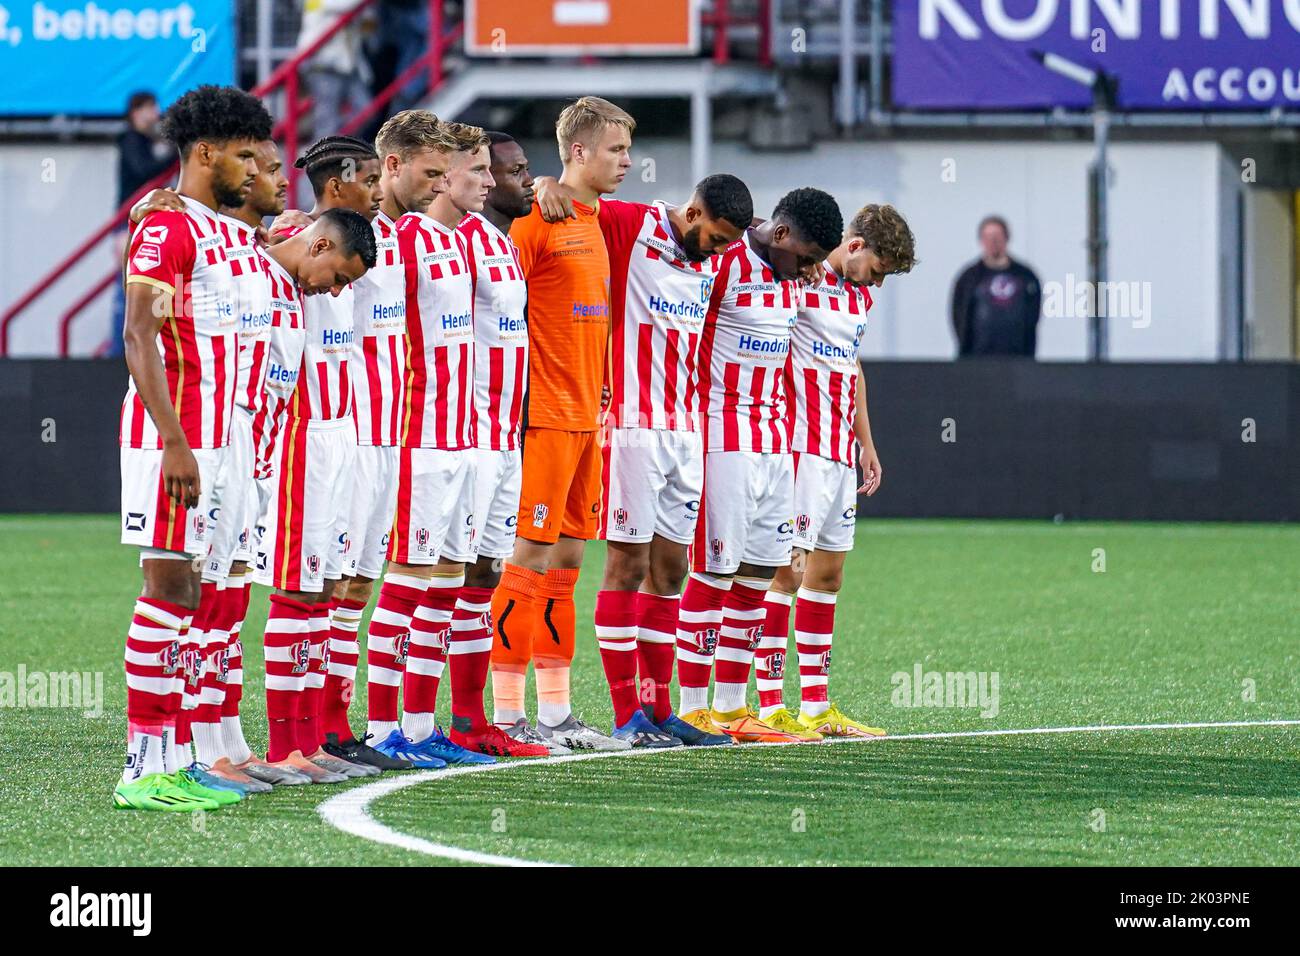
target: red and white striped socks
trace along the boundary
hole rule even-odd
[[[492,650],[491,613],[492,589],[480,587],[461,587],[453,610],[448,650],[450,671],[452,727],[462,732],[478,732],[486,727],[487,721],[484,709],[484,695]]]
[[[766,615],[763,632],[756,651],[754,665],[759,701],[759,717],[765,719],[784,707],[783,689],[788,649],[789,625],[794,596],[770,589],[765,598]]]
[[[594,624],[599,650],[613,705],[615,727],[622,727],[639,709],[640,705],[637,683],[637,595],[636,591],[600,590],[596,597]]]
[[[464,581],[463,573],[454,575],[433,575],[410,623],[409,652],[404,676],[401,727],[403,734],[412,742],[420,742],[432,735],[436,728],[436,705],[441,676],[445,668],[447,645],[454,608]]]
[[[311,605],[309,639],[309,664],[300,698],[296,733],[299,747],[304,755],[309,757],[319,750],[324,738],[320,722],[321,707],[329,659],[330,614],[333,606],[332,599]]]
[[[268,618],[264,634],[267,714],[269,727],[268,762],[280,762],[300,747],[297,738],[297,722],[302,710],[301,699],[311,661],[311,622],[313,606],[272,592]]]
[[[199,762],[211,765],[226,755],[225,745],[221,725],[221,712],[226,694],[225,672],[229,637],[226,585],[224,581],[214,583],[205,581],[202,585],[200,608],[195,612],[195,622],[199,629],[201,668],[198,703],[191,717],[191,731],[195,755]]]
[[[677,594],[664,596],[638,592],[636,598],[637,648],[640,676],[639,683],[641,704],[653,707],[653,722],[660,724],[672,714],[670,691],[674,661],[674,649],[680,601]]]
[[[680,601],[676,637],[676,650],[679,686],[679,713],[686,714],[708,707],[709,680],[723,616],[723,607],[732,584],[731,579],[693,572],[689,577]]]
[[[127,753],[122,778],[124,782],[131,782],[149,774],[173,772],[176,768],[174,756],[169,752],[172,746],[182,686],[180,666],[180,630],[189,610],[179,605],[151,598],[139,597],[136,602],[126,641],[124,665],[127,689],[127,714],[128,726]]]
[[[355,680],[359,654],[358,634],[366,602],[344,598],[334,609],[331,620],[328,661],[321,710],[322,734],[337,734],[340,743],[353,737],[348,718],[348,708],[354,693]]]
[[[809,716],[818,716],[829,710],[828,685],[836,600],[837,594],[799,588],[795,607],[795,636],[799,665],[801,692],[801,712]]]
[[[245,575],[241,573],[227,577],[227,609],[229,628],[226,663],[226,689],[221,714],[222,732],[226,755],[236,764],[241,764],[253,755],[244,737],[239,714],[243,690],[243,673],[242,646],[240,635],[250,601],[250,589]]]
[[[729,713],[744,708],[751,666],[762,631],[765,617],[764,598],[770,584],[770,580],[736,577],[725,600],[716,656],[716,674],[713,709],[721,713]]]
[[[398,696],[407,664],[412,618],[428,586],[426,579],[391,571],[384,576],[376,608],[371,619],[367,636],[368,685],[368,720],[367,733],[373,735],[375,743],[383,742],[398,725]]]

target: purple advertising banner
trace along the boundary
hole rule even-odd
[[[1197,110],[1300,108],[1300,0],[895,0],[893,4],[893,102],[900,107],[923,109],[1027,109],[1089,106],[1092,98],[1087,88],[1045,69],[1032,55],[1037,50],[1119,77],[1119,106],[1126,109]]]

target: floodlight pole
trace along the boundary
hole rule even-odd
[[[1048,70],[1089,88],[1092,94],[1092,113],[1095,153],[1089,172],[1088,212],[1089,279],[1094,295],[1094,307],[1090,317],[1089,340],[1089,356],[1092,361],[1101,362],[1108,359],[1109,346],[1106,286],[1108,275],[1108,155],[1112,115],[1117,103],[1118,77],[1075,63],[1056,54],[1032,50],[1030,55]]]

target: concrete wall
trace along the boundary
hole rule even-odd
[[[1251,190],[1247,195],[1245,223],[1247,275],[1245,310],[1249,357],[1259,359],[1284,360],[1296,356],[1293,339],[1292,304],[1294,293],[1295,234],[1293,220],[1293,193],[1283,190]]]
[[[27,291],[37,279],[106,220],[116,206],[117,156],[114,146],[42,144],[30,145],[4,144],[0,146],[0,310],[8,306]],[[10,354],[14,356],[57,356],[58,320],[65,308],[114,265],[111,242],[107,240],[13,322],[10,329]],[[91,355],[109,334],[111,290],[100,297],[73,325],[72,354]]]

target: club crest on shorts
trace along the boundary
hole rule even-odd
[[[549,509],[547,505],[539,503],[533,507],[533,526],[540,529],[544,527],[546,519],[549,514]]]
[[[714,560],[721,560],[725,549],[725,542],[721,539],[715,538],[710,540],[710,551],[711,555]]]
[[[195,512],[193,519],[195,534],[200,538],[205,537],[207,526],[207,517],[201,513]]]
[[[820,673],[828,676],[831,664],[831,651],[826,649],[820,656]]]
[[[146,517],[143,513],[129,512],[126,518],[126,531],[145,531],[147,521]]]
[[[627,518],[628,517],[626,509],[621,508],[613,509],[612,516],[615,529],[622,531],[626,530]]]
[[[796,516],[795,525],[796,532],[801,535],[805,535],[809,529],[811,522],[810,516],[806,514]]]
[[[313,554],[307,557],[306,564],[307,568],[311,576],[316,577],[320,572],[320,561],[319,556]]]
[[[305,674],[309,668],[310,660],[310,643],[307,639],[293,644],[290,649],[290,656],[293,663],[292,674]]]
[[[770,655],[768,668],[770,677],[774,679],[778,679],[783,677],[785,672],[786,658],[786,653],[783,651],[776,651]]]
[[[422,552],[427,551],[430,537],[428,530],[425,528],[420,528],[415,531],[414,536],[418,550]]]
[[[708,655],[713,655],[717,646],[719,635],[718,629],[710,627],[697,631],[695,636],[697,649],[700,653]]]

